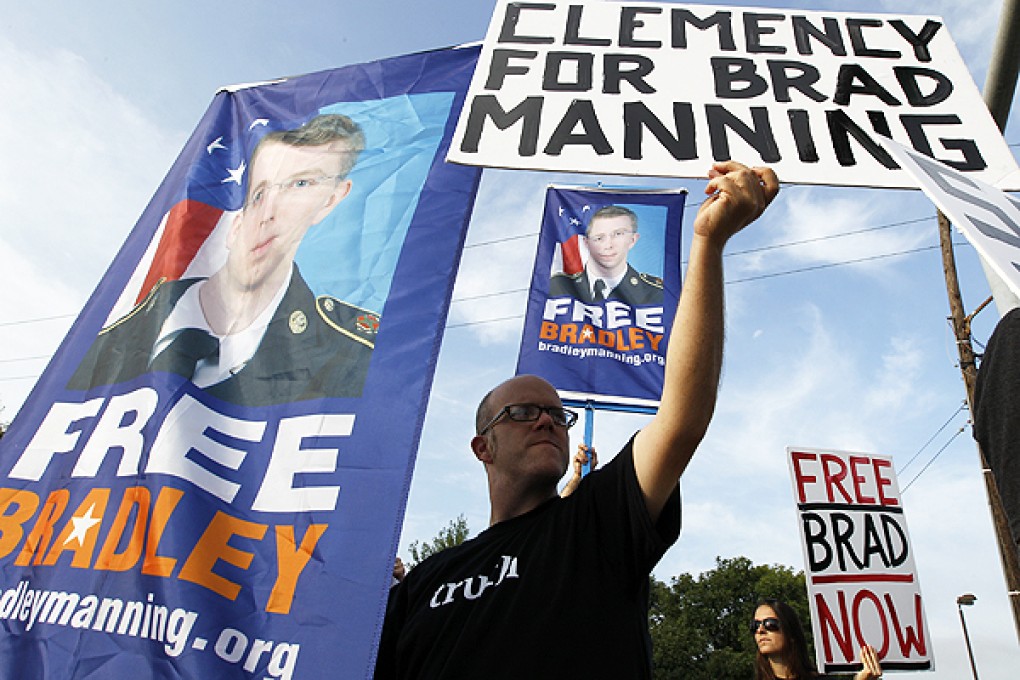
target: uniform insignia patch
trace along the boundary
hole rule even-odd
[[[356,321],[356,329],[360,332],[372,335],[376,334],[378,331],[380,322],[379,317],[373,314],[362,314],[357,316]]]
[[[293,334],[301,334],[308,328],[308,321],[304,312],[300,310],[296,310],[289,316],[289,328]]]

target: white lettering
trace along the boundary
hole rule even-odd
[[[281,420],[273,451],[263,483],[253,504],[253,509],[270,512],[313,511],[330,511],[336,508],[340,488],[336,486],[316,486],[294,487],[295,476],[302,473],[327,473],[336,471],[339,450],[333,447],[325,448],[302,447],[303,440],[308,437],[350,437],[355,421],[355,415],[317,414]]]
[[[82,432],[67,432],[75,421],[95,417],[103,403],[103,399],[98,398],[82,403],[54,403],[30,442],[9,474],[11,478],[39,481],[55,454],[65,454],[73,450]]]
[[[155,412],[158,404],[158,394],[154,389],[144,388],[127,394],[111,397],[92,434],[86,443],[72,472],[72,477],[94,477],[110,451],[119,448],[123,450],[118,471],[119,477],[137,474],[144,445],[144,441],[141,430]],[[135,414],[126,424],[128,414]]]
[[[226,434],[234,438],[255,442],[260,440],[266,428],[266,422],[249,421],[231,418],[210,409],[188,395],[184,395],[167,416],[152,447],[145,473],[160,473],[173,475],[189,481],[226,502],[231,502],[241,486],[223,478],[196,462],[196,453],[228,469],[237,470],[246,456],[246,452],[220,443],[207,436],[210,431]]]

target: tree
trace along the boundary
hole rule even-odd
[[[445,528],[441,529],[437,536],[428,543],[413,541],[409,547],[411,556],[406,565],[408,569],[412,569],[428,557],[449,548],[463,543],[469,537],[469,528],[465,517],[462,513],[455,519],[451,520]]]
[[[652,578],[649,620],[653,649],[654,673],[656,680],[681,677],[690,680],[747,680],[753,677],[753,665],[756,649],[748,627],[758,601],[768,598],[780,599],[791,605],[802,619],[810,643],[808,607],[803,573],[781,565],[755,565],[746,557],[727,559],[716,557],[716,569],[704,572],[696,578],[689,574],[674,577],[669,585]]]

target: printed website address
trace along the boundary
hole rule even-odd
[[[177,657],[188,648],[190,636],[199,613],[179,608],[170,608],[154,601],[154,594],[149,593],[145,602],[70,592],[32,589],[28,580],[21,580],[16,587],[0,592],[0,619],[23,622],[26,633],[37,624],[47,624],[152,640],[164,644],[163,649],[168,656]],[[250,643],[246,634],[232,628],[226,628],[220,634],[213,648],[219,658],[231,664],[241,664],[248,672],[254,672],[263,661],[263,656],[269,654],[266,670],[270,678],[291,679],[301,645],[256,639]],[[189,647],[199,651],[206,649],[207,640],[196,636]]]
[[[640,354],[626,354],[610,350],[603,347],[581,347],[549,343],[539,340],[538,345],[539,351],[547,351],[582,359],[593,357],[612,359],[625,364],[637,366],[654,363],[661,366],[665,365],[664,357],[652,352],[647,352]]]

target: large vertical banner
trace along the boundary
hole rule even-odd
[[[909,540],[902,501],[891,458],[887,456],[788,447],[788,458],[798,510],[817,663],[822,674],[861,670],[858,654],[861,645],[870,644],[876,649],[884,670],[916,670],[932,668],[932,654],[919,583]]]
[[[470,49],[418,54],[219,93],[0,445],[0,677],[34,678],[366,678],[371,673],[413,460],[479,172],[443,162],[477,53]]]
[[[566,399],[635,406],[656,407],[664,378],[666,340],[679,295],[680,230],[686,191],[626,191],[591,188],[549,187],[547,195],[518,364],[517,373],[535,373],[548,379]]]

